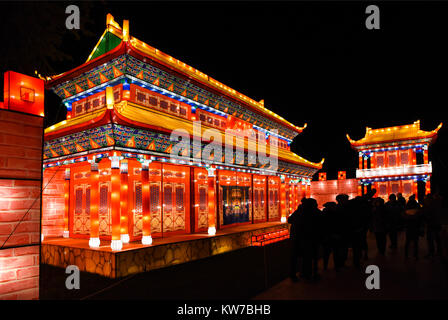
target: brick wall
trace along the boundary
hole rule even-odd
[[[0,299],[5,300],[22,300],[39,299],[39,246],[26,246],[0,250]]]
[[[316,181],[311,181],[311,197],[317,200],[319,206],[321,209],[326,202],[335,202],[335,199],[338,194],[346,194],[350,196],[350,199],[356,197],[358,193],[358,184],[356,179],[348,179],[344,180],[338,180]]]
[[[64,191],[65,169],[49,168],[44,171],[43,180],[43,186],[45,186],[42,196],[42,233],[45,238],[50,237],[62,237],[64,228],[64,209],[65,205],[64,200]]]
[[[0,299],[39,299],[39,258],[41,197],[42,139],[43,118],[4,110],[0,110],[0,259]]]

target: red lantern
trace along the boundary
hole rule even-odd
[[[44,116],[44,81],[39,79],[21,74],[11,71],[7,71],[4,75],[4,101],[0,106],[0,108],[12,110],[40,116]]]

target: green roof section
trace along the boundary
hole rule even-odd
[[[104,34],[104,36],[93,54],[88,61],[92,60],[102,55],[115,48],[121,43],[122,39],[118,37],[109,31]]]

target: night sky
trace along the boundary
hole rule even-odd
[[[433,188],[447,194],[448,153],[447,120],[442,120],[447,105],[448,51],[448,26],[446,19],[448,4],[411,2],[377,3],[381,11],[381,30],[367,30],[365,24],[367,3],[261,2],[196,3],[184,2],[115,2],[81,3],[81,30],[65,30],[65,8],[69,3],[0,3],[1,42],[0,72],[10,69],[30,74],[36,69],[43,75],[57,74],[78,66],[86,60],[105,28],[106,13],[110,12],[121,26],[123,18],[130,20],[130,34],[190,65],[255,100],[265,99],[265,106],[298,126],[308,122],[308,128],[294,140],[292,150],[310,160],[318,162],[323,157],[327,158],[324,167],[329,179],[336,178],[338,170],[346,170],[349,178],[354,177],[358,162],[357,153],[351,149],[346,137],[347,132],[354,139],[363,138],[366,126],[374,128],[412,123],[420,118],[423,130],[433,130],[441,121],[446,124],[439,132],[439,139],[429,152],[434,166]],[[48,92],[46,99],[46,122],[50,125],[65,118],[65,108],[53,93]]]

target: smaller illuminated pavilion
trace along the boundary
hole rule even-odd
[[[389,194],[393,194],[402,193],[405,198],[415,194],[418,199],[419,189],[423,194],[423,188],[426,195],[431,192],[430,180],[432,172],[432,165],[429,161],[428,150],[429,146],[436,141],[438,131],[442,127],[442,123],[435,129],[431,131],[424,131],[420,129],[420,121],[417,121],[412,124],[406,125],[375,129],[367,127],[365,137],[356,141],[351,139],[347,133],[347,137],[352,147],[359,152],[359,168],[356,173],[359,185],[358,190],[359,195],[365,194],[369,189],[374,188],[377,190],[377,196],[387,199]]]

